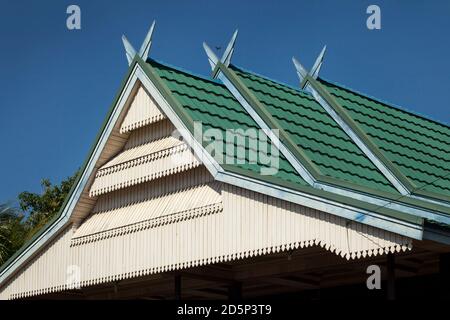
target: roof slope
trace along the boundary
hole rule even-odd
[[[232,66],[233,70],[279,124],[291,137],[295,143],[315,165],[321,174],[343,181],[374,189],[398,194],[398,192],[374,165],[311,95],[298,90],[236,67]]]
[[[194,121],[201,121],[204,129],[212,128],[224,132],[229,129],[260,129],[259,125],[232,94],[227,87],[217,80],[208,79],[154,60],[149,58],[142,66],[147,74],[157,86],[171,106],[191,133],[195,131],[192,127]],[[246,148],[245,163],[221,164],[222,168],[227,172],[236,174],[242,178],[246,176],[263,182],[273,186],[279,186],[314,197],[360,209],[391,218],[398,219],[416,225],[422,225],[423,218],[403,212],[324,190],[312,186],[305,181],[287,159],[280,152],[279,157],[279,171],[274,175],[262,175],[260,171],[262,166],[267,166],[260,162],[252,164],[248,157],[248,141],[244,144]],[[214,156],[207,146],[203,139],[203,146],[207,152]],[[358,222],[364,220],[362,212],[358,212]],[[392,198],[399,198],[397,194]]]
[[[181,103],[185,110],[194,121],[201,121],[203,130],[204,131],[211,128],[220,130],[224,136],[227,129],[258,129],[260,128],[247,112],[231,94],[225,86],[217,81],[209,80],[168,66],[153,60],[146,61],[151,65],[165,83],[177,100]],[[280,154],[279,167],[278,172],[274,175],[281,180],[302,185],[307,185],[284,156]],[[265,175],[259,175],[261,167],[267,166],[267,164],[262,163],[258,157],[258,163],[252,163],[249,160],[249,140],[247,137],[245,145],[245,160],[243,164],[238,163],[239,156],[231,159],[232,163],[227,163],[231,168],[233,167],[258,174],[259,178],[264,179]]]
[[[388,159],[396,165],[401,172],[415,184],[417,188],[446,196],[450,196],[450,127],[438,123],[391,106],[327,81],[321,80],[321,82],[360,127],[372,140]]]

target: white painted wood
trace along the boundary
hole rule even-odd
[[[117,197],[104,197],[100,198],[92,215],[78,228],[73,237],[72,244],[80,244],[105,238],[115,236],[124,232],[134,232],[151,227],[166,223],[173,223],[180,220],[192,218],[204,214],[212,213],[222,209],[222,203],[218,182],[211,183],[188,187],[173,192],[157,195],[148,199],[144,196],[140,196],[146,200],[136,201],[132,201]],[[144,188],[140,188],[139,192],[141,192],[145,195],[153,192],[153,184],[147,183]]]
[[[153,141],[166,137],[173,135],[176,129],[170,122],[170,121],[166,119],[152,124],[153,125],[147,125],[138,129],[133,130],[129,135],[123,150],[128,150]]]
[[[181,140],[176,136],[172,135],[175,129],[168,120],[159,121],[166,117],[164,116],[156,122],[147,122],[148,118],[144,121],[136,122],[131,122],[133,125],[133,129],[123,150],[98,169],[93,183],[90,190],[90,196],[97,196],[120,189],[126,188],[134,185],[198,167],[200,163],[194,155],[187,144]],[[143,88],[139,87],[125,118],[124,123],[129,119],[130,115],[139,115],[133,120],[142,119],[142,110],[146,110],[148,103],[151,99]],[[158,114],[163,115],[158,109]],[[122,124],[121,129],[125,126]]]
[[[320,246],[348,259],[356,259],[364,257],[408,250],[411,246],[411,239],[378,229],[347,220],[315,210],[230,185],[222,184],[221,199],[223,206],[206,214],[199,214],[195,216],[166,223],[158,223],[145,228],[127,229],[110,236],[74,245],[72,229],[66,229],[42,254],[21,270],[7,286],[0,289],[0,298],[18,298],[65,290],[67,265],[74,264],[79,266],[81,271],[80,286],[86,286],[151,274],[285,251],[289,251],[311,246]],[[185,198],[178,204],[170,203],[174,208],[190,202]],[[193,203],[199,204],[197,197]]]
[[[135,54],[136,56],[136,51],[129,41],[128,40],[124,34],[122,37],[122,40],[125,50],[128,63],[128,65],[131,65],[132,60],[133,61]]]
[[[146,61],[149,55],[150,50],[152,43],[152,37],[154,30],[156,21],[154,20],[151,25],[149,30],[143,42],[139,51],[139,54],[141,58],[145,61]]]
[[[164,114],[162,113],[160,109],[155,102],[145,90],[142,86],[140,86],[134,97],[130,107],[121,125],[120,129],[120,133],[128,132],[144,126],[161,120],[165,118]]]
[[[95,180],[90,190],[90,195],[95,196],[148,181],[197,167],[201,164],[193,154],[189,147],[175,138],[170,137],[165,139],[161,139],[123,152],[104,166],[98,170]]]

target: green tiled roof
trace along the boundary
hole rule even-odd
[[[262,109],[265,121],[270,127],[280,129],[280,139],[302,165],[306,167],[317,180],[329,185],[346,189],[350,188],[368,195],[401,202],[441,214],[450,214],[447,207],[408,197],[402,196],[340,127],[311,95],[299,89],[275,81],[233,66],[229,69],[221,69],[233,82],[258,114]],[[229,129],[260,129],[259,124],[249,115],[244,107],[233,95],[226,86],[219,81],[190,73],[153,60],[141,63],[152,81],[157,84],[159,90],[183,122],[192,130],[194,121],[201,121],[204,133],[206,129],[216,129],[224,134]],[[241,163],[235,161],[231,164],[221,165],[225,171],[258,179],[273,184],[366,209],[371,206],[371,210],[388,215],[392,214],[385,208],[350,197],[344,196],[310,186],[299,174],[290,162],[280,153],[279,171],[273,176],[260,175],[261,168],[265,166],[259,159],[255,164],[249,161],[250,144],[246,136],[245,152]],[[321,86],[323,91],[330,90],[330,86]],[[202,141],[204,148],[209,145],[210,141]]]
[[[421,190],[437,193],[446,196],[450,196],[450,127],[444,125],[389,105],[329,82],[321,80],[321,82],[373,142],[396,167]]]
[[[323,175],[365,187],[398,194],[397,190],[390,183],[319,104],[309,94],[236,67],[231,68],[238,75],[245,85],[262,104],[263,106],[278,123],[284,131],[288,133],[297,146],[302,149],[306,155],[315,165]]]
[[[220,130],[224,136],[227,129],[259,129],[259,127],[253,119],[231,94],[224,85],[217,81],[206,79],[160,63],[153,60],[148,61],[190,117],[195,121],[201,121],[203,130],[204,131],[211,128]],[[278,171],[274,177],[288,182],[303,185],[307,185],[284,156],[280,155]],[[246,136],[246,149],[244,163],[238,163],[235,158],[231,159],[232,163],[229,163],[229,167],[236,167],[242,170],[247,170],[259,175],[261,168],[268,165],[261,163],[259,156],[256,164],[249,161],[249,147],[251,144]],[[261,175],[260,178],[264,179],[265,175]],[[205,146],[208,142],[203,141]]]

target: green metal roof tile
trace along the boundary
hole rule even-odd
[[[298,130],[298,126],[293,126],[284,118],[275,117],[285,129],[283,129],[298,140],[302,140],[302,147],[313,152],[319,152],[323,153],[326,148],[333,148],[334,152],[333,154],[334,158],[339,158],[359,166],[368,168],[372,170],[372,166],[367,166],[367,162],[364,157],[353,157],[354,148],[351,148],[348,144],[342,145],[340,139],[333,136],[328,135],[324,132],[317,131],[310,127],[302,127],[302,130]]]
[[[203,131],[213,128],[221,131],[225,138],[226,130],[235,129],[260,129],[256,123],[246,111],[224,86],[217,82],[201,78],[177,69],[164,65],[153,60],[148,61],[164,82],[178,101],[193,120],[202,122]],[[245,155],[232,155],[233,159],[223,158],[234,161],[227,167],[234,166],[241,169],[259,173],[262,167],[268,167],[259,156],[256,163],[251,163],[249,152],[250,141],[246,138],[245,149]],[[275,175],[276,178],[293,183],[306,186],[307,184],[299,175],[283,155],[280,155],[278,172]],[[246,157],[244,163],[238,163],[242,156]],[[222,154],[226,155],[226,143]],[[259,179],[265,179],[265,175],[259,175]],[[208,142],[203,141],[204,145],[208,145]]]
[[[388,154],[392,162],[398,165],[404,165],[404,157],[408,157],[409,161],[408,167],[418,171],[437,178],[445,176],[450,174],[450,172],[444,168],[430,163],[425,161],[421,158],[413,158],[408,155],[398,153],[393,151],[386,148],[380,148]]]
[[[391,134],[401,135],[405,140],[409,141],[414,145],[420,144],[430,148],[438,150],[442,152],[450,152],[450,145],[445,141],[439,140],[439,138],[430,135],[426,133],[415,130],[409,125],[405,127],[400,121],[396,119],[393,121],[388,118],[375,114],[377,112],[370,112],[369,109],[364,109],[355,103],[354,105],[347,101],[348,102],[342,102],[342,106],[348,109],[352,115],[353,119],[357,121],[369,129],[372,128],[384,131]],[[405,132],[413,133],[415,135],[404,135]],[[399,132],[398,128],[402,128],[403,130]]]
[[[352,189],[390,199],[399,199],[399,193],[372,164],[353,142],[315,101],[311,95],[292,87],[274,82],[269,79],[242,71],[248,79],[255,79],[261,92],[259,98],[275,108],[272,113],[266,114],[273,120],[268,121],[269,126],[282,129],[280,133],[280,139],[292,148],[296,157],[306,164],[316,178],[325,183]],[[224,85],[216,80],[206,79],[150,60],[144,69],[176,110],[191,131],[193,121],[199,119],[203,121],[204,130],[214,128],[224,131],[230,128],[246,129],[260,127],[232,95]],[[280,168],[275,176],[262,176],[259,171],[264,164],[246,162],[245,164],[237,163],[221,165],[225,170],[304,192],[334,198],[334,194],[313,188],[304,181],[284,156],[280,155]],[[240,76],[228,68],[224,71],[237,82],[244,95],[260,110],[267,112],[261,102],[254,100],[256,93],[249,91]],[[432,205],[419,200],[403,198],[405,202],[428,208]],[[433,210],[448,212],[445,207],[433,205]],[[305,148],[298,148],[294,139],[301,139]],[[343,202],[356,200],[336,195]],[[281,119],[286,121],[285,125],[280,124]],[[270,91],[263,94],[269,85]],[[244,158],[248,159],[247,148]]]
[[[415,184],[418,189],[432,192],[446,196],[450,196],[450,127],[416,115],[381,102],[324,80],[319,80],[335,98],[386,157],[411,181]]]
[[[361,186],[392,193],[398,194],[397,190],[390,183],[319,104],[308,94],[246,71],[234,66],[230,67],[270,114],[278,123],[283,130],[288,133],[297,146],[303,149],[305,153],[324,175]]]
[[[414,159],[419,159],[425,162],[428,162],[433,165],[438,167],[445,168],[448,161],[446,158],[446,153],[440,152],[438,150],[422,145],[418,144],[414,144],[407,140],[402,138],[400,135],[397,137],[388,132],[383,133],[380,131],[375,132],[367,127],[366,129],[371,132],[367,132],[368,136],[374,141],[378,141],[378,147],[381,149],[387,149],[392,152],[407,157]],[[365,126],[360,126],[363,128]]]
[[[315,99],[311,95],[304,91],[300,91],[296,88],[293,88],[288,85],[279,83],[268,78],[264,76],[248,71],[244,70],[243,68],[239,68],[235,66],[231,66],[233,70],[241,72],[242,79],[246,79],[250,80],[250,84],[254,87],[264,92],[266,86],[269,86],[275,88],[284,93],[282,97],[270,93],[268,94],[281,99],[291,100],[288,102],[297,103],[297,96],[301,95],[305,100],[310,102],[312,106],[316,105]],[[318,111],[325,114],[325,111]]]
[[[432,175],[426,174],[422,172],[418,172],[418,171],[412,168],[400,165],[399,166],[405,173],[407,177],[413,180],[418,187],[424,190],[430,189],[434,189],[438,190],[441,189],[447,192],[447,194],[450,194],[450,181],[449,177],[443,177]]]
[[[331,93],[344,99],[369,109],[383,115],[387,115],[391,121],[396,121],[403,126],[415,131],[419,131],[423,134],[434,136],[444,142],[450,138],[450,127],[448,126],[409,112],[385,103],[379,101],[375,99],[336,84],[320,79],[321,83],[326,85]]]

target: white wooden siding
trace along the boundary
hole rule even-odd
[[[223,196],[224,213],[236,215],[235,220],[231,219],[226,220],[230,225],[224,227],[228,229],[240,227],[240,232],[235,235],[228,249],[230,254],[237,252],[243,252],[245,256],[251,256],[269,252],[276,252],[310,246],[317,245],[348,259],[358,258],[392,252],[398,252],[407,250],[411,248],[411,239],[386,231],[351,221],[316,210],[233,186],[224,184]]]
[[[103,194],[176,173],[188,170],[199,166],[201,164],[194,155],[186,143],[171,135],[174,129],[170,122],[165,120],[154,124],[143,127],[132,132],[123,150],[99,168],[97,172],[89,194],[93,197]]]
[[[140,86],[122,123],[120,129],[120,133],[124,133],[164,119],[165,117],[164,115],[154,101],[148,94],[142,86]]]
[[[182,219],[173,223],[156,224],[148,228],[120,233],[98,240],[76,245],[72,244],[73,231],[68,230],[55,240],[53,244],[14,277],[8,286],[0,289],[0,297],[5,298],[16,298],[64,290],[68,265],[78,265],[81,271],[80,286],[85,286],[162,272],[290,250],[316,245],[322,247],[348,259],[408,250],[411,246],[411,239],[353,222],[351,223],[341,218],[228,185],[223,185],[222,194],[223,210],[217,210],[210,214],[201,215],[188,219]]]
[[[61,232],[58,236],[26,265],[8,281],[8,285],[0,289],[0,299],[10,299],[41,294],[58,290],[62,290],[66,287],[66,283],[68,266],[74,265],[74,252],[69,249],[70,241],[73,232],[71,226]]]
[[[166,119],[151,125],[145,126],[138,129],[132,131],[128,136],[124,149],[125,150],[131,149],[162,138],[172,136],[176,129],[170,122],[170,121]]]
[[[128,161],[109,167],[104,167],[97,172],[96,177],[90,191],[90,196],[96,196],[119,189],[124,188],[152,180],[162,177],[191,169],[199,166],[200,162],[195,157],[189,147],[183,143],[183,144],[148,154],[146,148],[150,149],[154,146],[146,146],[139,150],[143,155]],[[158,144],[162,141],[157,141]]]
[[[220,184],[216,182],[194,186],[183,189],[134,203],[117,203],[116,199],[101,199],[98,202],[93,214],[79,227],[74,236],[72,244],[77,245],[125,233],[134,232],[168,223],[173,223],[179,221],[217,212],[222,210],[222,203],[220,191]],[[152,189],[151,184],[146,184],[148,188]],[[111,209],[111,200],[115,203]]]

